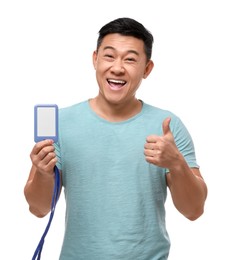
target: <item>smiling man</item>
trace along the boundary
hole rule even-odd
[[[37,216],[42,217],[49,213],[52,197],[54,182],[54,165],[58,167],[60,172],[61,186],[64,190],[66,202],[66,223],[63,243],[59,260],[167,260],[170,248],[170,241],[165,223],[165,204],[167,193],[169,187],[175,208],[189,220],[194,220],[202,215],[207,194],[207,187],[202,177],[197,163],[192,139],[188,131],[180,119],[171,112],[148,104],[136,97],[136,93],[143,80],[147,78],[153,69],[152,54],[153,36],[142,24],[130,18],[120,18],[108,23],[100,29],[96,49],[93,53],[93,63],[99,88],[99,92],[96,97],[59,110],[59,141],[55,144],[50,140],[38,142],[33,148],[30,155],[32,163],[30,174],[24,190],[31,212]]]

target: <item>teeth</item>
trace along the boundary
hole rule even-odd
[[[119,80],[113,80],[111,79],[107,81],[118,84],[125,84],[125,81]]]

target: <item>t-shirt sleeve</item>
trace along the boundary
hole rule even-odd
[[[197,163],[195,152],[194,144],[191,136],[189,132],[186,127],[180,119],[181,118],[175,117],[175,120],[172,120],[170,126],[172,132],[174,136],[175,142],[180,152],[181,152],[190,168],[193,167],[199,168],[199,166]]]

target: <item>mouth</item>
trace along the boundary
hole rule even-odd
[[[127,82],[123,80],[107,79],[107,81],[109,85],[112,90],[119,90],[123,88],[126,84]]]

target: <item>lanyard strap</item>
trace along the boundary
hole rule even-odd
[[[60,182],[59,170],[58,169],[56,165],[54,168],[55,177],[55,181],[53,195],[52,199],[51,210],[49,220],[46,227],[44,232],[40,240],[32,258],[32,260],[40,260],[41,256],[42,248],[43,250],[44,241],[49,229],[53,218],[56,206],[56,204],[59,198]]]

